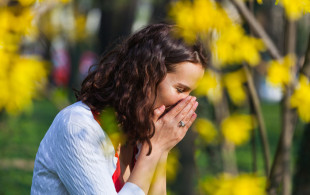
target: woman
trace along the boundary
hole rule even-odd
[[[166,194],[165,167],[168,153],[184,136],[196,117],[195,110],[198,105],[196,98],[188,95],[195,87],[196,82],[202,77],[206,63],[205,55],[200,44],[188,45],[181,39],[174,36],[175,26],[164,24],[154,24],[146,27],[133,35],[101,59],[99,63],[83,82],[81,90],[78,94],[78,102],[62,110],[56,117],[41,143],[36,157],[31,192],[33,194],[110,194],[161,194]],[[117,119],[127,139],[127,144],[115,149],[108,136],[95,119],[109,106],[113,108],[117,115]],[[136,145],[140,146],[137,153]]]

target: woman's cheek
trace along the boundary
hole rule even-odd
[[[173,93],[168,97],[167,98],[169,102],[168,106],[169,105],[173,105],[177,104],[181,99],[182,101],[182,95],[180,93],[176,92]]]

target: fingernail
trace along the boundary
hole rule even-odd
[[[165,110],[165,106],[163,104],[159,109],[161,112]]]
[[[191,99],[190,98],[193,96],[187,96],[185,100],[187,101]]]
[[[196,99],[195,95],[194,97],[193,95],[192,101],[195,101]]]

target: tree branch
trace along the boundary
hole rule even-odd
[[[282,104],[282,130],[280,139],[277,148],[277,150],[270,175],[269,176],[269,186],[267,186],[267,190],[270,195],[277,195],[277,189],[282,181],[283,183],[282,194],[287,195],[291,194],[291,172],[290,168],[291,148],[294,131],[297,118],[295,110],[290,107],[290,98],[294,90],[294,79],[293,82],[286,87],[284,96]],[[286,54],[295,53],[296,35],[296,23],[292,21],[287,21],[286,26]],[[295,77],[295,66],[292,66],[291,73],[293,78]]]
[[[308,44],[305,56],[305,60],[303,66],[300,71],[300,73],[301,73],[308,77],[309,80],[310,76],[310,35],[309,33]]]
[[[256,91],[252,75],[249,68],[246,64],[244,64],[244,68],[247,80],[250,96],[251,100],[253,104],[254,111],[257,118],[259,129],[260,136],[262,143],[263,148],[264,160],[265,172],[266,176],[268,176],[270,169],[270,152],[269,145],[267,137],[266,129],[265,124],[263,117],[260,103],[257,92]]]
[[[269,37],[263,28],[258,22],[253,15],[248,9],[242,1],[238,0],[231,0],[231,1],[235,6],[238,10],[240,14],[241,14],[251,27],[256,35],[258,35],[263,41],[264,42],[267,49],[272,57],[272,58],[277,59],[281,59],[281,57],[280,53],[276,47],[273,42]]]
[[[223,141],[221,145],[221,152],[223,163],[223,171],[232,175],[236,175],[238,174],[238,170],[236,161],[235,148],[234,144],[230,143],[226,140],[222,134],[221,134]],[[222,89],[223,95],[220,101],[216,103],[215,104],[215,114],[216,122],[219,127],[221,123],[222,123],[222,121],[230,115],[229,110],[228,103],[226,95],[225,97],[224,89]]]

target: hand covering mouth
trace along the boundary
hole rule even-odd
[[[163,116],[175,107],[178,103],[182,101],[183,100],[179,100],[178,102],[172,105],[166,106],[165,110],[161,116],[159,118],[163,117]]]

